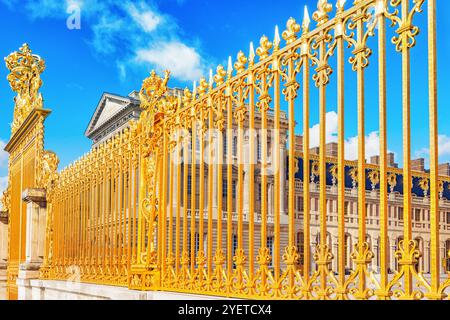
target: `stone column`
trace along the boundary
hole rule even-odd
[[[7,296],[6,284],[7,282],[7,273],[8,251],[8,212],[4,211],[0,211],[0,300],[6,300]]]
[[[27,207],[26,232],[26,261],[19,266],[19,272],[17,282],[19,296],[19,300],[28,300],[32,299],[32,290],[30,285],[30,281],[39,278],[39,270],[43,262],[46,221],[46,192],[42,189],[26,189],[22,195],[22,200],[26,203]]]

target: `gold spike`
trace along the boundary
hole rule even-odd
[[[303,33],[305,33],[309,32],[309,28],[311,20],[310,18],[309,11],[307,5],[305,5],[304,8],[304,15],[302,25]]]
[[[211,68],[209,71],[209,86],[212,88],[214,80],[213,79],[213,71]]]
[[[275,48],[275,50],[279,49],[279,46],[281,41],[279,31],[278,25],[276,25],[275,28],[274,39],[273,43]]]
[[[227,73],[229,78],[231,78],[233,70],[232,58],[233,57],[229,56],[228,63],[228,68]]]
[[[197,99],[196,98],[197,92],[197,83],[195,80],[193,83],[193,100]]]
[[[249,61],[250,65],[253,65],[255,57],[255,52],[253,42],[250,42],[249,57]]]
[[[336,4],[337,12],[338,13],[342,13],[344,10],[344,6],[346,2],[346,0],[338,0]]]

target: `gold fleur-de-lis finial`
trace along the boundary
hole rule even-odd
[[[257,48],[256,53],[260,58],[262,60],[268,57],[273,46],[273,45],[269,40],[267,36],[263,35],[260,40],[260,47]]]
[[[205,77],[202,77],[200,80],[198,88],[198,93],[202,98],[206,92],[209,86],[207,81]]]
[[[297,39],[297,34],[300,30],[301,29],[299,24],[297,23],[295,19],[291,17],[286,24],[287,30],[284,31],[282,35],[283,39],[286,40],[286,43],[289,44],[293,42]]]
[[[317,25],[321,25],[327,21],[328,21],[329,16],[328,15],[332,10],[332,5],[326,0],[319,0],[317,6],[317,11],[314,12],[313,16],[313,20],[317,22]]]
[[[191,103],[192,99],[192,94],[188,88],[185,88],[182,100],[184,105],[184,106],[188,106]]]
[[[223,84],[225,80],[227,73],[222,65],[219,65],[217,68],[216,72],[217,72],[215,76],[214,77],[214,81],[215,81],[217,86],[219,86]]]
[[[248,61],[247,57],[245,55],[242,51],[240,51],[237,56],[237,60],[235,64],[234,63],[234,68],[235,68],[238,74],[239,74],[245,71],[245,67]]]

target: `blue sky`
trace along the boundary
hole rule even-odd
[[[162,70],[169,67],[174,75],[170,85],[184,87],[219,64],[225,64],[229,55],[235,56],[240,49],[247,53],[250,40],[258,43],[261,35],[266,34],[272,38],[274,26],[278,24],[283,31],[287,19],[292,16],[301,21],[305,3],[313,13],[316,0],[260,0],[256,1],[168,0],[138,1],[86,0],[0,0],[0,20],[3,26],[0,30],[0,56],[6,56],[27,41],[34,52],[45,58],[48,67],[43,75],[44,85],[42,89],[46,107],[54,110],[46,123],[46,148],[55,151],[61,159],[61,166],[65,166],[90,149],[90,142],[83,134],[103,91],[125,95],[140,88],[141,83],[151,69]],[[426,32],[418,36],[418,45],[412,52],[412,107],[413,157],[427,156],[428,140],[427,95]],[[439,89],[441,162],[450,161],[450,112],[449,104],[450,62],[450,44],[448,32],[439,32]],[[402,162],[400,71],[400,56],[389,44],[388,55],[389,149],[397,154],[397,161]],[[378,150],[377,69],[376,52],[371,59],[372,64],[367,70],[367,145],[369,156]],[[347,151],[350,157],[355,154],[357,129],[356,120],[355,76],[347,65],[346,76],[347,98],[346,125]],[[9,138],[13,107],[13,95],[6,80],[7,67],[0,67],[0,148]],[[327,94],[329,141],[335,140],[337,127],[335,78],[333,79]],[[73,4],[81,4],[81,30],[69,30],[66,25],[67,11]],[[438,30],[450,30],[450,19],[443,14],[450,9],[449,1],[438,0]],[[317,90],[311,88],[311,124],[318,124],[317,101]],[[7,155],[0,152],[0,188],[4,187],[7,173]],[[426,13],[421,13],[415,21],[423,28],[426,23]],[[371,47],[376,48],[376,37],[368,42]],[[297,121],[301,121],[301,112],[298,108]],[[303,131],[300,122],[297,131]]]

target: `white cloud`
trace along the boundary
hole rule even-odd
[[[439,135],[438,138],[438,152],[440,159],[441,157],[440,161],[449,161],[450,159],[450,137],[446,135]],[[415,153],[415,157],[420,158],[425,158],[427,165],[429,162],[430,151],[429,148],[423,148],[418,150]]]
[[[4,149],[6,145],[6,144],[4,141],[0,140],[0,169],[2,169],[6,168],[8,163],[8,159],[9,155],[8,154]]]
[[[200,56],[195,49],[177,41],[173,42],[165,43],[157,43],[148,49],[142,49],[137,52],[136,59],[139,62],[150,63],[157,66],[160,71],[167,69],[172,72],[173,76],[181,80],[190,80],[197,79],[202,75],[201,60]]]
[[[89,28],[92,35],[88,42],[101,59],[114,62],[118,69],[118,77],[125,81],[130,69],[147,70],[153,68],[160,71],[164,69],[171,69],[173,77],[183,81],[196,79],[205,71],[203,59],[197,44],[193,45],[192,40],[182,35],[182,31],[173,17],[158,10],[155,3],[151,1],[133,0],[118,1],[114,0],[0,0],[12,10],[23,10],[33,19],[51,18],[64,20],[68,18],[67,8],[77,4],[81,10],[82,28]]]
[[[128,4],[128,12],[134,20],[134,21],[138,23],[144,31],[148,33],[154,31],[157,27],[162,21],[162,17],[156,13],[152,11],[149,7],[141,3],[141,5],[137,6],[134,4]]]
[[[326,114],[326,143],[338,142],[338,114],[333,111]],[[368,161],[372,156],[379,155],[380,147],[380,141],[378,132],[375,131],[368,134],[365,138],[365,156]],[[351,137],[345,140],[345,158],[348,160],[358,160],[358,138],[356,135],[355,137]],[[310,144],[311,148],[320,146],[320,125],[316,123],[310,130]]]
[[[0,177],[0,197],[2,197],[3,191],[5,191],[8,185],[8,178],[7,176],[5,177]]]
[[[337,142],[338,120],[338,116],[336,112],[333,111],[326,114],[326,139],[327,143]],[[320,146],[320,124],[315,124],[310,130],[310,146],[311,148]]]

